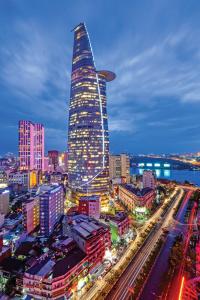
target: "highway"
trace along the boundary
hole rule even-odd
[[[166,278],[164,274],[167,274],[169,266],[168,263],[169,257],[171,252],[171,248],[178,234],[183,230],[183,226],[184,218],[188,205],[188,201],[191,197],[192,191],[187,191],[187,192],[183,199],[176,215],[173,222],[170,227],[170,231],[166,238],[165,243],[164,243],[160,252],[156,259],[145,283],[140,293],[139,299],[142,300],[148,299],[149,300],[154,300],[155,296],[163,300],[164,300],[163,291],[163,281],[164,283]]]
[[[146,223],[143,227],[141,231],[136,238],[130,245],[120,260],[105,277],[100,280],[96,281],[93,286],[86,294],[82,296],[82,300],[99,299],[103,299],[100,296],[101,292],[109,291],[114,283],[112,280],[113,275],[117,272],[121,274],[123,269],[123,266],[127,264],[127,259],[131,259],[129,258],[132,257],[131,263],[123,274],[120,278],[124,278],[124,276],[128,271],[134,260],[134,266],[130,268],[136,270],[133,282],[141,270],[148,257],[150,252],[154,247],[156,243],[159,239],[162,233],[162,229],[167,226],[169,221],[171,221],[173,213],[173,208],[175,208],[178,203],[183,195],[184,194],[183,189],[176,188],[175,190],[169,198],[165,200],[164,204],[169,203],[174,197],[175,199],[165,214],[165,220],[163,219],[161,224],[158,223],[154,229],[150,233],[148,237],[143,244],[138,250],[137,243],[141,240],[140,234],[146,230],[151,222],[156,220],[163,214],[163,210],[162,205],[155,213]],[[134,257],[132,251],[137,249],[137,251]],[[112,298],[106,298],[111,300]],[[175,197],[177,195],[178,192],[178,197]],[[168,215],[167,212],[171,213]],[[110,296],[113,292],[108,295]],[[121,280],[119,278],[118,282]],[[118,298],[113,298],[114,300]],[[111,284],[108,283],[111,281]]]
[[[173,218],[174,209],[178,204],[183,195],[183,190],[180,190],[180,193],[175,197],[170,206],[164,215],[160,223],[158,223],[152,232],[149,236],[141,250],[133,258],[131,262],[125,271],[121,276],[110,292],[106,298],[108,300],[121,300],[126,299],[130,296],[129,287],[133,287],[135,281],[137,277],[141,271],[147,260],[150,254],[153,250],[156,244],[162,235],[163,233],[163,229],[169,225]]]

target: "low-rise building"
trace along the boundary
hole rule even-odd
[[[82,250],[75,246],[65,257],[57,261],[53,260],[47,256],[46,258],[42,259],[35,265],[29,269],[24,273],[23,283],[23,287],[26,294],[35,298],[40,299],[60,299],[60,297],[66,296],[67,298],[72,295],[72,290],[77,289],[78,282],[86,277],[89,271],[88,265],[88,257]]]
[[[155,190],[154,190],[150,188],[146,188],[142,189],[136,188],[133,186],[129,184],[124,184],[126,185],[120,185],[119,188],[119,198],[122,202],[127,208],[128,210],[133,212],[138,208],[143,208],[150,209],[154,200],[156,195]]]
[[[73,238],[79,246],[88,256],[88,260],[90,264],[90,268],[94,268],[97,265],[102,262],[105,255],[106,250],[111,249],[111,239],[109,227],[95,219],[91,218],[87,216],[78,214],[77,216],[76,214],[72,216],[67,216],[65,219],[66,223],[65,226],[65,233]]]
[[[93,217],[97,219],[99,219],[100,215],[100,196],[95,195],[93,196],[83,196],[79,198],[79,203],[78,210],[80,214],[89,215],[87,216]]]
[[[113,224],[116,228],[117,226],[118,235],[121,236],[127,233],[130,227],[130,223],[128,215],[124,212],[117,212],[115,216],[111,216],[110,219],[111,224]]]

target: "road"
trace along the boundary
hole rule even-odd
[[[172,281],[169,282],[168,290],[166,292],[163,298],[163,299],[167,300],[175,300],[180,299],[179,296],[180,291],[181,283],[184,273],[184,269],[187,256],[186,256],[189,245],[190,239],[193,231],[193,227],[195,224],[195,218],[197,207],[196,203],[194,203],[192,209],[191,209],[189,218],[188,223],[187,230],[184,234],[184,241],[183,252],[182,256],[183,256],[181,263],[179,267],[179,270],[175,275]]]
[[[165,273],[167,273],[168,269],[168,259],[170,255],[172,246],[178,233],[183,229],[182,223],[184,222],[184,217],[187,209],[188,201],[191,197],[192,191],[188,191],[183,200],[176,216],[175,221],[172,228],[170,230],[169,234],[168,234],[165,242],[157,258],[156,259],[151,271],[145,284],[141,292],[139,299],[142,300],[148,299],[149,300],[154,300],[156,295],[159,298],[164,300],[165,299],[161,296],[163,293],[163,283],[165,280]]]
[[[149,225],[152,221],[156,221],[161,215],[163,212],[163,210],[162,205],[146,223],[141,230],[134,241],[132,242],[119,261],[112,269],[109,273],[100,280],[96,281],[93,286],[86,294],[82,296],[82,300],[99,299],[101,299],[97,296],[102,292],[100,291],[105,291],[108,287],[108,282],[115,272],[120,272],[121,274],[123,266],[126,264],[127,259],[128,259],[133,256],[132,251],[137,249],[138,248],[137,243],[140,242],[141,238],[140,234],[146,230],[144,229],[147,229]],[[164,204],[168,203],[177,193],[177,192],[181,190],[181,195],[183,194],[183,190],[181,189],[176,188],[169,198],[167,198],[164,202]]]
[[[133,259],[125,271],[114,286],[111,291],[106,298],[108,300],[120,300],[127,299],[130,293],[128,288],[133,286],[136,279],[148,259],[149,256],[155,247],[156,243],[158,242],[161,237],[163,233],[163,229],[169,225],[173,218],[174,208],[176,208],[184,193],[181,189],[177,196],[175,196],[171,204],[165,213],[161,221],[156,226],[146,241],[146,242],[142,248],[138,253]]]

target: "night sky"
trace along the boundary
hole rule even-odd
[[[17,132],[18,120],[25,119],[43,123],[45,127],[46,151],[51,149],[66,150],[67,146],[67,127],[71,64],[73,41],[72,29],[81,22],[86,22],[92,45],[97,68],[110,70],[116,73],[117,77],[114,81],[108,84],[108,105],[111,152],[152,153],[164,153],[191,152],[200,151],[200,1],[188,0],[123,0],[13,0],[0,0],[0,105],[1,109],[0,122],[0,133],[1,137],[0,150],[1,155],[8,151],[17,153]]]

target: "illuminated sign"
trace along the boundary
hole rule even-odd
[[[160,167],[160,163],[155,163],[154,166],[156,167]]]
[[[136,207],[135,210],[136,213],[146,213],[147,211],[146,207]]]
[[[152,163],[147,163],[146,166],[148,167],[152,167]]]
[[[146,165],[143,163],[139,163],[138,166],[140,167],[144,167]]]
[[[164,163],[164,167],[170,167],[170,164],[168,163]]]

